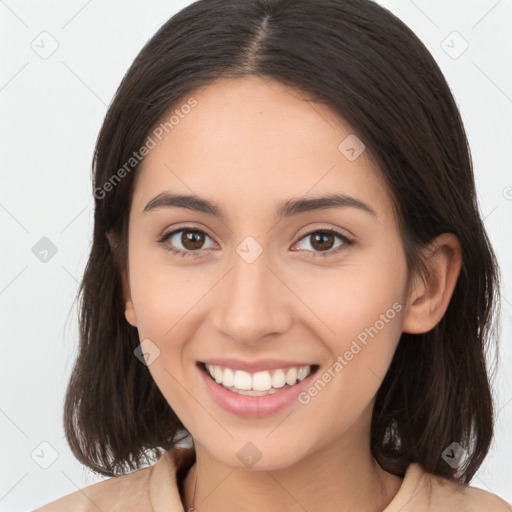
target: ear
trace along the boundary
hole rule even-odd
[[[436,238],[429,246],[426,252],[426,261],[429,274],[424,281],[417,279],[406,305],[402,330],[408,333],[418,334],[427,332],[436,326],[443,316],[449,304],[461,268],[462,252],[458,238],[453,233],[445,233]]]
[[[110,232],[105,233],[110,245],[117,267],[120,271],[122,286],[123,298],[125,305],[125,315],[126,319],[132,326],[137,327],[137,322],[132,300],[130,287],[127,272],[123,265],[119,263],[121,262],[120,255],[119,242],[117,237],[114,233]]]

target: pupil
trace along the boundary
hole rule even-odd
[[[333,239],[333,235],[324,233],[325,234],[318,234],[313,237],[313,243],[312,245],[317,249],[324,249],[322,250],[328,249],[332,247],[332,243],[325,243],[325,238],[329,237],[329,238]],[[316,245],[314,245],[318,243],[319,244],[318,248]],[[320,240],[324,239],[324,241],[323,242]]]
[[[182,244],[189,249],[196,249],[200,248],[203,242],[203,238],[201,233],[193,231],[189,231],[183,233],[182,240]]]

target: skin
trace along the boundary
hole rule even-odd
[[[402,479],[383,470],[370,453],[370,424],[375,395],[389,366],[402,331],[414,333],[426,332],[437,324],[447,308],[460,269],[461,255],[458,239],[450,233],[439,236],[426,253],[434,270],[425,282],[409,274],[388,190],[379,179],[367,152],[350,162],[337,148],[352,130],[326,106],[306,100],[297,91],[272,80],[253,78],[219,80],[193,92],[199,105],[150,151],[137,175],[129,222],[129,265],[122,277],[127,321],[138,328],[141,341],[149,338],[161,352],[148,368],[155,382],[194,439],[197,461],[184,480],[184,505],[204,512],[237,510],[298,511],[340,510],[382,511],[398,492]],[[353,340],[397,302],[403,307],[306,406],[297,402],[266,418],[248,419],[225,412],[209,397],[195,363],[210,357],[268,358],[310,361],[320,365],[319,375],[348,350]],[[372,206],[378,217],[350,207],[307,212],[276,222],[273,215],[277,202],[335,192],[348,194]],[[211,215],[182,208],[162,207],[143,214],[144,205],[163,191],[192,194],[217,202],[226,212],[225,222]],[[331,253],[343,243],[338,237],[327,238],[329,257],[312,257],[321,251],[310,234],[330,227],[354,242],[336,255]],[[205,239],[198,249],[183,241],[181,232],[165,243],[159,243],[160,236],[188,225],[204,231]],[[250,235],[264,251],[253,263],[246,262],[235,250]],[[247,442],[253,443],[263,456],[252,468],[245,467],[236,454]],[[173,245],[177,249],[199,252],[199,256],[182,257],[165,250]],[[408,277],[415,283],[410,296],[406,296]],[[198,489],[193,501],[195,477]]]

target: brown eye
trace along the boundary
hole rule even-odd
[[[310,240],[309,244],[312,249],[307,249],[307,252],[311,252],[314,257],[320,256],[321,257],[327,257],[338,253],[346,249],[353,244],[353,241],[334,230],[318,230],[309,233],[300,238],[299,243],[303,243],[306,240]],[[338,245],[335,245],[337,239],[341,241]]]
[[[328,250],[332,248],[335,242],[335,236],[330,233],[319,232],[309,236],[311,236],[311,246],[317,250],[321,251]]]
[[[210,249],[215,246],[214,242],[208,247],[204,247],[207,238],[211,240],[211,238],[204,232],[195,228],[181,228],[164,235],[159,241],[167,251],[184,256],[195,256],[203,252],[202,249]]]
[[[205,238],[203,233],[198,231],[186,231],[184,230],[180,240],[185,249],[190,250],[196,250],[201,248],[204,243]]]

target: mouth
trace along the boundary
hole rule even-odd
[[[320,367],[318,364],[314,364],[302,366],[279,368],[255,372],[249,372],[222,366],[209,364],[202,362],[197,362],[197,366],[206,376],[209,379],[224,389],[232,393],[254,397],[260,397],[275,394],[298,385],[303,381],[317,372]]]

